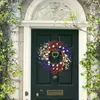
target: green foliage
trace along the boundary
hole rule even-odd
[[[66,18],[64,20],[64,24],[68,24],[69,21],[75,21],[77,19],[76,14],[77,16],[77,12],[75,11],[70,11]]]
[[[16,54],[16,50],[13,47],[13,42],[14,41],[10,40],[9,35],[12,31],[11,28],[11,26],[18,24],[18,19],[16,15],[15,14],[15,10],[17,9],[17,6],[19,10],[19,6],[20,8],[22,7],[18,5],[18,3],[17,2],[13,2],[13,0],[1,0],[0,3],[0,100],[4,100],[2,99],[6,98],[6,100],[9,94],[13,94],[16,90],[17,89],[19,88],[15,86],[14,82],[18,82],[17,77],[22,74],[22,71],[18,63],[16,58],[13,56]],[[14,7],[15,5],[16,7]]]
[[[97,96],[91,99],[94,100],[98,100],[99,97],[100,99],[100,72],[99,68],[100,64],[100,59],[99,55],[100,55],[97,49],[100,48],[100,32],[98,30],[100,29],[97,29],[97,27],[100,23],[100,18],[95,18],[93,15],[89,14],[87,20],[88,18],[88,25],[89,25],[87,33],[88,33],[88,37],[92,37],[92,41],[91,39],[88,39],[87,46],[87,50],[85,54],[84,55],[84,59],[80,62],[81,64],[86,70],[84,73],[81,73],[82,76],[86,76],[87,82],[85,86],[82,87],[88,90],[88,96],[91,96],[91,94],[97,94]]]

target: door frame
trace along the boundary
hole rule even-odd
[[[22,26],[24,26],[24,52],[23,61],[24,59],[23,65],[24,63],[23,72],[23,100],[31,100],[31,29],[75,29],[75,27],[71,26],[73,23],[70,23],[65,26],[63,23],[63,22],[47,21],[33,21],[29,20],[31,21],[24,21],[22,22]],[[87,46],[86,48],[87,38],[87,33],[85,32],[86,30],[86,28],[81,28],[82,30],[79,30],[79,37],[78,35],[79,39],[78,37],[79,44],[78,42],[79,48],[78,47],[79,54],[78,52],[79,58],[78,64],[79,66],[78,79],[79,83],[78,81],[79,87],[78,85],[79,89],[79,100],[87,100],[87,90],[83,89],[82,87],[86,82],[85,76],[81,76],[81,73],[85,71],[84,67],[83,69],[82,66],[81,67],[80,62],[84,56],[85,51],[86,53]],[[29,95],[27,96],[25,96],[25,91],[27,91]],[[84,26],[86,24],[80,24],[80,26]],[[83,29],[85,31],[82,31]]]

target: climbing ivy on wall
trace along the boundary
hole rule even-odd
[[[86,76],[87,81],[86,85],[83,86],[84,89],[87,89],[88,96],[90,99],[91,95],[95,95],[92,98],[92,100],[99,100],[100,98],[100,50],[99,52],[100,48],[100,29],[99,31],[98,27],[100,23],[100,18],[97,18],[91,14],[90,13],[87,17],[89,18],[87,18],[88,20],[88,25],[89,25],[87,33],[88,33],[87,49],[86,54],[85,52],[84,57],[82,61],[80,62],[83,67],[83,68],[87,69],[83,72],[85,73],[81,73],[82,76]]]
[[[10,37],[12,33],[12,26],[18,26],[19,21],[19,17],[18,14],[16,14],[20,9],[21,8],[18,2],[15,2],[15,0],[0,0],[0,100],[4,100],[2,99],[8,100],[9,97],[9,100],[10,100],[9,94],[13,94],[18,88],[19,87],[16,87],[14,83],[17,82],[19,82],[19,80],[17,80],[17,77],[22,74],[22,71],[18,63],[16,58],[15,57],[16,51],[13,46],[14,46],[14,44]]]
[[[87,50],[82,61],[80,62],[83,67],[84,69],[85,67],[85,71],[82,73],[81,74],[82,76],[86,76],[87,83],[85,83],[87,84],[82,87],[85,89],[87,89],[88,96],[88,100],[100,100],[100,13],[98,12],[100,8],[100,4],[99,0],[91,0],[91,3],[89,9],[90,7],[90,11],[88,15],[87,13],[87,20],[88,24],[87,31],[88,38],[87,43]]]

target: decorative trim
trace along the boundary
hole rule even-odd
[[[38,29],[40,27],[41,28],[42,26],[42,28],[50,26],[48,27],[51,28],[56,28],[53,26],[55,26],[61,29],[62,27],[63,29],[66,28],[64,29],[69,28],[72,29],[70,28],[74,29],[73,28],[75,29],[75,26],[74,25],[78,26],[80,28],[86,28],[88,25],[89,24],[85,21],[81,22],[77,21],[79,22],[74,21],[70,21],[66,23],[63,22],[65,21],[38,21],[40,20],[36,21],[31,20],[27,21],[29,20],[26,20],[22,21],[20,26],[28,26],[32,28],[32,27],[36,28],[35,27],[37,28],[38,25]]]
[[[30,98],[31,94],[31,28],[27,26],[28,27],[24,27],[24,66],[23,71],[24,69],[23,82],[23,100],[27,100],[25,99],[31,100],[31,96]],[[80,63],[79,64],[79,100],[87,100],[87,91],[81,87],[86,83],[86,81],[85,77],[80,75],[83,71],[84,73],[84,69],[81,67]],[[84,31],[79,31],[79,62],[82,60],[83,56],[84,57],[83,55],[86,51],[87,35],[87,33],[83,32]],[[29,93],[29,94],[26,98],[25,94],[25,91],[28,91]],[[34,26],[38,28],[36,29],[40,29],[40,27],[36,26]],[[87,29],[85,28],[81,28],[85,30]],[[48,28],[49,26],[48,27],[44,27],[44,28]],[[57,27],[54,28],[58,29]]]
[[[57,2],[63,2],[73,11],[77,12],[77,20],[80,21],[86,21],[85,13],[83,9],[77,0],[72,1],[74,0],[55,0],[56,3]],[[45,4],[50,1],[44,0],[34,0],[30,5],[27,10],[26,12],[25,19],[26,20],[31,20],[34,14],[34,12],[36,12],[38,8],[39,10],[40,6]],[[76,5],[76,6],[75,7],[75,5]],[[41,16],[42,16],[42,15],[41,14]],[[82,16],[83,15],[85,16]],[[54,0],[53,0],[53,1],[54,1]]]
[[[30,95],[31,97],[31,28],[29,27],[24,27],[24,53],[23,57],[24,55],[23,60],[24,60],[23,67],[24,65],[23,70],[23,100],[31,100]],[[28,96],[25,96],[25,92],[28,92]]]

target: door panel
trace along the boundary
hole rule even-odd
[[[59,75],[59,83],[57,84],[72,84],[72,80],[71,71],[67,72],[69,71],[64,72],[62,75]],[[66,77],[65,78],[65,76],[66,76]]]
[[[31,49],[31,100],[78,100],[78,30],[70,30],[64,29],[66,30],[56,29],[34,29],[32,30],[31,41],[32,39],[31,44],[32,48]],[[38,58],[37,51],[41,45],[49,41],[53,41],[51,40],[56,40],[64,42],[64,44],[67,44],[71,52],[72,56],[72,61],[70,65],[68,70],[65,71],[61,74],[57,75],[57,80],[53,80],[53,75],[44,69],[39,63]],[[63,95],[59,95],[51,96],[47,95],[47,91],[50,90],[63,90]],[[36,96],[36,93],[40,94],[38,95],[40,96]]]
[[[64,42],[64,43],[68,45],[68,47],[71,47],[72,45],[72,36],[70,36],[70,35],[66,37],[66,35],[61,36],[63,35],[59,35],[59,40]]]
[[[49,84],[50,82],[50,74],[46,71],[43,69],[44,68],[40,66],[38,62],[37,65],[38,67],[36,69],[37,73],[36,74],[36,81],[37,79],[36,83],[39,84]],[[45,77],[45,78],[44,79],[44,77]]]

